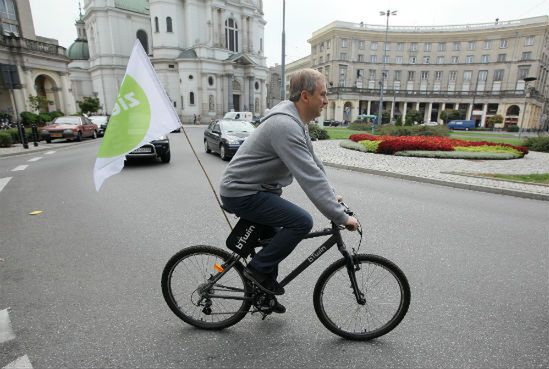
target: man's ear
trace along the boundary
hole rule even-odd
[[[301,92],[301,98],[304,102],[308,102],[309,98],[309,94],[308,91],[304,90],[302,91]]]

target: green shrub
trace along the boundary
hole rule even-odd
[[[38,117],[38,123],[45,123],[49,122],[53,119],[50,114],[51,113],[40,113]]]
[[[504,130],[508,132],[518,132],[519,130],[519,129],[518,125],[510,125],[504,128]]]
[[[418,157],[430,158],[445,159],[457,159],[480,160],[505,160],[514,159],[518,158],[515,155],[508,153],[480,152],[454,151],[427,151],[416,150],[412,151],[400,151],[393,154],[397,156]]]
[[[23,125],[27,126],[28,127],[33,124],[35,124],[38,122],[39,118],[39,116],[38,115],[31,112],[25,111],[20,113]]]
[[[309,133],[312,140],[322,140],[329,139],[328,131],[320,127],[316,124],[309,124]]]
[[[458,146],[454,147],[454,151],[471,152],[486,152],[505,153],[509,153],[514,155],[518,158],[524,156],[524,153],[513,148],[508,146],[491,146],[485,145],[487,146]]]
[[[13,146],[12,145],[12,139],[11,135],[7,132],[0,132],[0,147],[4,147],[4,148]]]
[[[528,147],[531,151],[535,151],[549,153],[549,136],[545,136],[543,137],[530,137],[526,139],[524,146]]]
[[[61,111],[53,111],[49,113],[50,116],[52,120],[58,117],[66,115]]]
[[[339,143],[340,147],[353,150],[364,152],[368,152],[366,148],[361,144],[360,143],[349,140],[344,140]]]
[[[388,124],[387,125],[383,125],[374,132],[378,135],[395,136],[449,136],[449,129],[445,126],[422,126],[418,125],[414,126],[400,126]]]
[[[367,152],[377,153],[378,147],[381,141],[379,141],[363,140],[365,141],[361,141],[358,143],[365,147]]]
[[[347,128],[351,130],[366,131],[371,131],[372,129],[372,123],[366,123],[358,121],[356,121],[348,125],[350,126]]]

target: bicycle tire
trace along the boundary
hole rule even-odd
[[[368,254],[360,254],[355,256],[360,266],[360,270],[356,272],[357,284],[367,300],[365,305],[358,304],[354,295],[344,259],[340,259],[332,264],[322,273],[317,282],[314,290],[313,299],[315,311],[319,319],[328,330],[344,338],[354,340],[370,340],[381,336],[391,331],[402,321],[408,310],[411,298],[409,283],[403,272],[392,262],[380,256]],[[382,318],[374,317],[387,304],[392,304],[387,315]],[[359,322],[349,323],[354,318]],[[344,308],[345,301],[350,308]]]
[[[222,264],[232,257],[228,252],[215,247],[204,245],[198,245],[183,249],[170,258],[163,271],[161,282],[162,290],[165,301],[174,314],[187,323],[198,328],[209,330],[220,330],[231,326],[243,319],[250,309],[251,304],[250,300],[232,300],[219,298],[211,299],[212,304],[211,309],[213,314],[205,314],[202,306],[195,305],[201,296],[197,291],[200,285],[207,282],[212,273],[217,273],[214,268],[214,263]],[[244,297],[251,295],[250,286],[243,274],[243,267],[239,261],[215,284],[212,289],[225,287],[241,289],[236,295]],[[218,315],[229,315],[226,319],[214,322],[213,317]],[[226,303],[235,311],[223,312],[219,309],[226,309]],[[187,272],[183,273],[179,271],[181,266],[187,266]],[[222,289],[222,293],[235,292]]]

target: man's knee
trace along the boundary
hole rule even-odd
[[[303,214],[299,221],[299,229],[305,234],[309,233],[313,227],[313,220],[311,215],[307,213]]]

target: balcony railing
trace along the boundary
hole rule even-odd
[[[0,46],[8,47],[15,52],[19,52],[25,50],[29,50],[35,52],[58,56],[66,57],[66,50],[64,47],[57,45],[34,40],[27,39],[14,36],[10,36],[2,35],[0,38]]]

